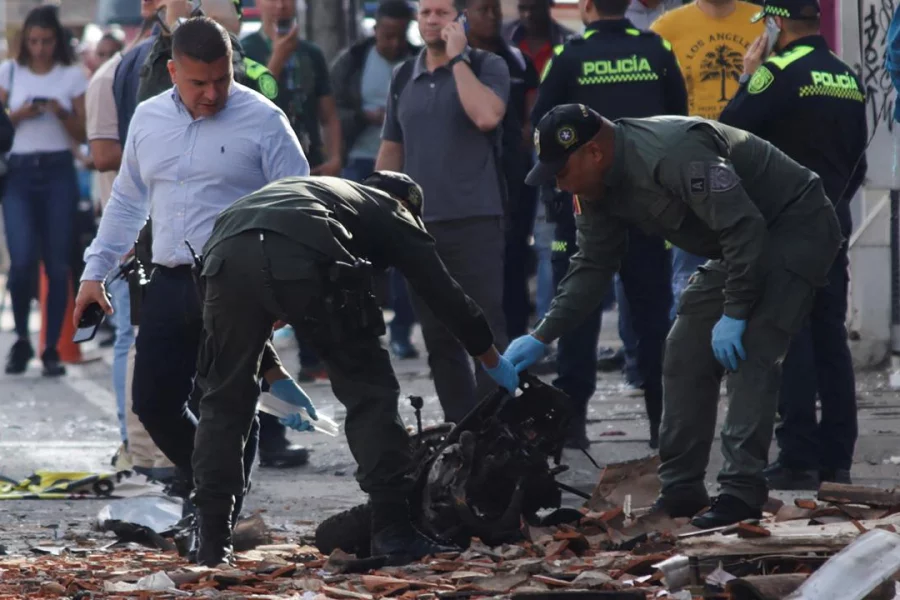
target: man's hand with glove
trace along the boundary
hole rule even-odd
[[[547,349],[546,344],[539,340],[533,335],[525,335],[514,340],[507,348],[504,354],[504,358],[508,359],[514,367],[517,373],[524,371],[540,360],[545,354]]]
[[[299,386],[294,380],[290,378],[280,379],[270,383],[270,393],[274,396],[282,400],[299,408],[304,408],[312,420],[318,419],[316,410],[309,397]],[[299,413],[295,413],[287,417],[278,420],[284,425],[298,431],[312,431],[313,427],[311,423],[301,417]]]
[[[746,360],[746,354],[742,344],[742,337],[746,328],[746,321],[733,318],[723,315],[712,330],[712,346],[715,357],[723,367],[731,371],[738,371],[738,357],[742,360]]]
[[[500,386],[506,389],[510,394],[514,396],[519,382],[519,378],[517,373],[510,362],[500,355],[496,348],[492,346],[490,350],[484,354],[478,357],[486,373]]]

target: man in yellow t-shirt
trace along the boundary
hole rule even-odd
[[[651,26],[651,30],[657,33],[672,44],[673,50],[680,63],[687,88],[689,103],[689,115],[715,120],[738,89],[740,76],[743,69],[743,57],[755,39],[764,32],[763,22],[751,23],[750,19],[759,11],[759,6],[739,0],[695,0],[695,2],[670,11],[659,17]]]
[[[750,45],[765,31],[763,22],[751,23],[751,19],[761,8],[757,5],[739,0],[696,0],[691,3],[663,14],[651,25],[651,29],[670,43],[679,63],[687,89],[689,115],[716,120],[739,88],[739,79],[743,71],[743,58]],[[672,282],[673,304],[670,316],[674,321],[679,299],[691,276],[706,259],[689,253],[679,248],[672,248]]]

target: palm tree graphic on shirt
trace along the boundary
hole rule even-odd
[[[726,82],[728,78],[738,81],[743,70],[743,55],[726,45],[720,45],[713,51],[707,52],[701,64],[700,73],[700,81],[720,80],[720,102],[727,102],[726,89]]]

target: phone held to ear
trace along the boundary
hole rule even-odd
[[[767,57],[773,52],[776,43],[781,31],[774,19],[768,16],[765,20],[765,29],[767,36],[767,47],[763,58]]]
[[[462,24],[465,34],[468,35],[469,33],[469,26],[467,18],[465,14],[462,11],[456,19],[456,21]]]
[[[276,33],[281,36],[287,35],[291,30],[294,26],[296,22],[296,18],[291,18],[287,19],[279,19],[276,23]]]

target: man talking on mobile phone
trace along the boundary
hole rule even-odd
[[[506,343],[503,297],[504,211],[506,187],[501,165],[500,137],[510,91],[510,71],[500,56],[469,47],[462,17],[466,0],[420,0],[417,22],[426,48],[395,70],[390,90],[376,169],[404,172],[420,184],[430,201],[423,211],[424,222],[437,243],[438,253],[452,276],[483,310],[502,350]],[[413,304],[423,332],[436,389],[447,421],[459,422],[491,388],[490,377],[468,357],[465,350],[419,298],[413,296]]]

